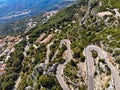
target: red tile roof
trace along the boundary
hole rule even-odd
[[[45,38],[46,34],[44,32],[36,41],[36,42],[40,42],[41,41]]]
[[[5,71],[0,69],[0,75],[4,74],[5,72]]]

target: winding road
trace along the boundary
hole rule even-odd
[[[47,66],[49,63],[49,55],[51,51],[50,50],[50,46],[54,44],[53,43],[52,41],[51,43],[47,45],[47,51],[45,63]]]
[[[63,74],[63,69],[64,69],[66,64],[73,58],[72,55],[70,44],[71,44],[69,40],[65,39],[63,39],[62,41],[61,39],[60,48],[62,47],[62,44],[65,44],[67,48],[67,58],[65,63],[63,64],[59,64],[57,68],[56,76],[60,84],[63,89],[64,90],[70,90],[64,79]]]
[[[103,59],[105,59],[106,62],[112,73],[113,78],[115,86],[115,88],[116,90],[120,90],[120,77],[118,72],[116,68],[111,64],[107,58],[106,52],[103,51],[103,49],[102,51],[100,47],[94,45],[90,45],[86,47],[85,52],[87,64],[87,67],[88,71],[87,69],[88,73],[88,90],[94,90],[94,71],[95,73],[94,62],[92,56],[92,52],[90,51],[95,50],[97,53],[98,51],[98,56]]]
[[[120,90],[120,79],[119,74],[116,68],[110,63],[108,58],[107,57],[106,51],[105,53],[100,47],[93,45],[88,45],[85,49],[85,53],[86,61],[88,76],[88,90],[94,90],[94,71],[95,73],[94,61],[92,56],[92,52],[90,51],[95,50],[97,53],[98,51],[98,56],[103,59],[105,59],[106,64],[107,64],[111,71],[115,86],[115,88],[116,90]],[[56,75],[56,79],[57,77],[58,81],[60,84],[63,90],[70,90],[70,89],[65,80],[63,75],[63,71],[65,67],[66,64],[72,59],[73,59],[72,51],[70,46],[71,44],[70,40],[66,39],[62,39],[64,40],[61,40],[59,48],[63,48],[62,47],[63,43],[67,48],[67,55],[66,60],[63,64],[59,64],[57,68]],[[47,45],[47,52],[45,64],[48,64],[49,62],[50,46],[54,43],[51,43]],[[54,58],[58,53],[59,51],[59,49],[56,51]]]

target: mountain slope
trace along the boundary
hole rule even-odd
[[[112,79],[110,75],[116,75],[119,82],[120,78],[119,76],[120,70],[120,40],[119,36],[120,32],[120,8],[118,7],[112,6],[106,3],[102,0],[84,0],[78,2],[75,4],[57,12],[55,16],[51,17],[46,23],[40,24],[35,28],[30,29],[28,32],[21,35],[14,37],[11,41],[11,37],[2,39],[6,43],[3,47],[2,51],[0,55],[2,55],[0,59],[3,63],[7,64],[5,71],[0,78],[0,90],[10,90],[14,89],[25,90],[65,90],[76,90],[74,89],[82,90],[86,90],[90,86],[96,90],[101,89],[101,90],[106,89],[113,89],[120,90],[116,89],[116,85],[116,80],[112,83],[110,83],[114,80],[114,76]],[[112,69],[108,66],[115,67]],[[6,46],[8,50],[6,52]],[[12,47],[14,49],[8,49]],[[88,66],[92,64],[94,66]],[[89,63],[87,62],[92,59]],[[89,79],[90,78],[90,83],[89,84]],[[89,69],[87,68],[92,67]],[[10,51],[13,50],[13,52]],[[89,56],[89,60],[88,59]]]

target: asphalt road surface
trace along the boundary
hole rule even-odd
[[[62,47],[62,44],[65,44],[67,48],[67,58],[65,63],[63,64],[59,64],[57,68],[56,76],[60,84],[63,89],[64,90],[70,90],[64,79],[63,74],[63,70],[66,64],[73,58],[72,55],[70,44],[71,44],[69,40],[65,39],[63,39],[62,41],[61,39],[60,48]]]
[[[94,67],[94,62],[92,56],[92,52],[90,51],[95,50],[97,52],[99,57],[103,59],[105,59],[106,62],[112,73],[113,78],[115,86],[115,88],[116,90],[120,90],[120,78],[119,74],[117,70],[109,61],[106,57],[107,56],[104,51],[102,51],[100,47],[93,45],[91,45],[87,46],[87,48],[85,50],[87,65],[87,67],[88,71],[87,69],[88,73],[88,90],[94,90],[94,77],[93,79],[95,70]]]

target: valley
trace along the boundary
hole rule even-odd
[[[6,0],[2,0],[4,1],[0,1],[0,6],[1,4],[0,11],[0,22],[1,20],[0,24],[11,22],[17,20],[23,19],[27,17],[33,16],[44,13],[45,12],[53,10],[58,10],[63,8],[73,3],[75,1],[73,0],[74,1],[57,0],[58,1],[54,0],[50,0],[52,1],[46,0],[34,0],[36,1],[32,0],[26,1],[27,0],[22,1],[24,0],[10,0],[12,1]]]

